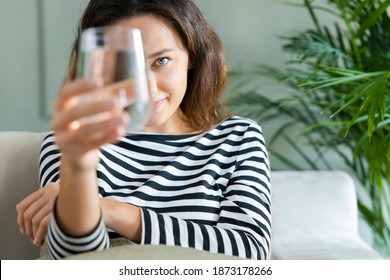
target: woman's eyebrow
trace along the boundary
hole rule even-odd
[[[160,56],[169,52],[174,52],[174,49],[163,49],[161,50],[156,52],[149,55],[148,58],[151,59],[149,58],[154,58]]]

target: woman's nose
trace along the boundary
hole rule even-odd
[[[149,92],[152,99],[157,93],[158,89],[157,85],[157,81],[155,75],[151,70],[148,74],[148,82]]]

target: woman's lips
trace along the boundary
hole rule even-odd
[[[165,102],[166,98],[160,98],[162,99],[158,99],[154,101],[153,101],[152,105],[154,110],[156,110],[160,108],[163,104]]]

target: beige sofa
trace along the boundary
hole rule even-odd
[[[383,258],[361,239],[358,232],[358,218],[355,186],[350,176],[343,172],[337,171],[275,171],[271,172],[272,182],[273,223],[272,254],[272,259],[378,259]],[[45,133],[17,132],[0,132],[0,259],[34,259],[39,257],[40,250],[31,244],[30,240],[20,233],[17,225],[15,205],[26,196],[38,188],[38,162],[39,148]],[[74,257],[85,259],[220,259],[229,257],[188,249],[178,248],[169,248],[165,246],[149,246],[123,245],[101,252],[84,254]]]

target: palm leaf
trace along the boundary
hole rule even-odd
[[[385,2],[379,4],[379,7],[376,7],[372,13],[368,15],[366,19],[362,22],[358,31],[357,34],[358,37],[361,37],[367,30],[368,29],[377,22],[377,20],[381,17],[383,13],[386,13],[386,11],[388,8],[390,4],[390,0],[386,0]],[[368,1],[363,1],[366,2]]]

